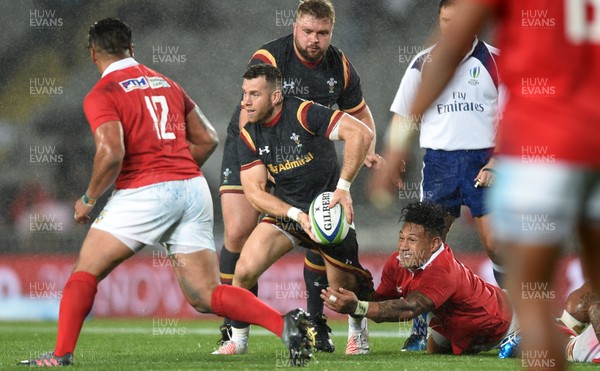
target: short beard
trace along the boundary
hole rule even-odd
[[[306,60],[313,63],[318,61],[322,58],[325,53],[323,51],[320,53],[315,57],[311,57],[308,53],[306,49],[302,49],[300,45],[298,43],[294,38],[294,42],[296,46],[296,48],[299,54]]]
[[[269,110],[259,119],[258,118],[257,122],[266,123],[266,119],[267,119],[271,116],[274,111],[274,106],[271,106]]]

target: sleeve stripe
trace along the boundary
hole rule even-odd
[[[321,247],[317,248],[325,260],[326,260],[333,265],[342,270],[360,275],[368,279],[372,279],[371,274],[367,271],[358,268],[340,261],[326,254]]]
[[[268,50],[264,49],[261,49],[254,53],[254,54],[250,60],[257,59],[267,64],[270,64],[276,67],[277,67],[277,63],[275,58],[274,57]]]
[[[256,153],[256,146],[253,141],[251,137],[245,128],[243,128],[240,133],[240,136],[241,138],[244,142],[252,151]]]
[[[308,260],[306,257],[304,262],[306,267],[307,266],[310,269],[314,271],[324,272],[326,271],[326,267],[325,266],[317,265]]]
[[[350,109],[346,109],[343,111],[349,114],[354,115],[360,112],[366,108],[366,102],[363,98],[362,101],[356,106]]]
[[[337,109],[331,117],[326,133],[325,137],[329,138],[331,132],[345,113],[341,111],[338,110]]]
[[[308,110],[313,103],[312,101],[305,101],[300,104],[300,105],[297,111],[297,118],[303,129],[310,133],[310,134],[315,135],[315,133],[311,130],[309,125],[307,121],[307,116]]]
[[[262,165],[262,161],[260,159],[256,159],[258,160],[255,160],[250,163],[241,165],[241,166],[240,170],[242,171],[247,170],[253,167],[258,165]]]
[[[350,69],[349,62],[346,57],[345,54],[342,54],[343,63],[344,83],[344,88],[342,89],[346,90],[350,83]]]

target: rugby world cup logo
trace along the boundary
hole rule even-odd
[[[480,74],[481,71],[481,67],[479,66],[475,66],[477,67],[474,67],[469,70],[469,74],[471,78],[468,82],[471,85],[475,86],[479,84],[478,78]]]

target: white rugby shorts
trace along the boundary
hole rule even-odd
[[[138,188],[115,190],[104,208],[90,227],[108,232],[124,243],[135,252],[139,251],[146,245],[156,245],[161,244],[167,247],[171,254],[180,253],[190,253],[206,249],[215,250],[213,230],[214,221],[212,199],[205,177],[196,177],[191,179],[162,182]]]
[[[496,178],[488,193],[488,204],[490,208],[492,225],[496,239],[502,242],[530,244],[559,244],[570,238],[578,223],[582,221],[600,222],[600,173],[595,171],[557,160],[542,162],[529,162],[517,157],[499,157],[496,162]]]

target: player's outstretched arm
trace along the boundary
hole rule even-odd
[[[353,292],[340,288],[337,292],[329,288],[322,290],[321,297],[328,308],[339,313],[360,315],[371,319],[376,322],[396,322],[411,319],[425,312],[433,310],[436,307],[431,299],[418,291],[413,291],[405,298],[390,300],[379,302],[365,302],[359,301]]]
[[[360,121],[348,114],[344,114],[338,123],[337,134],[337,139],[344,141],[344,160],[340,176],[340,181],[331,200],[330,207],[333,207],[337,202],[341,204],[347,217],[347,222],[352,223],[354,216],[349,188],[351,182],[353,181],[364,161],[370,145],[373,139],[373,131]]]
[[[312,232],[311,225],[307,214],[280,199],[266,191],[267,179],[267,169],[262,163],[240,171],[240,177],[244,193],[252,206],[261,213],[266,213],[272,216],[283,219],[285,217],[295,220],[299,223],[312,240],[319,242]]]
[[[201,111],[197,105],[186,117],[186,136],[192,156],[200,168],[214,151],[218,145],[219,141],[217,132],[206,117]]]
[[[125,154],[124,138],[123,129],[120,121],[109,121],[97,127],[94,133],[94,137],[96,148],[96,153],[94,159],[93,170],[90,182],[85,195],[88,200],[94,200],[91,204],[85,204],[81,198],[76,201],[75,208],[75,220],[79,223],[83,224],[89,221],[88,214],[92,209],[96,199],[100,197],[114,182],[117,178],[120,172]]]
[[[376,145],[376,128],[372,114],[367,104],[363,110],[352,116],[365,124],[373,133],[373,140],[372,140],[364,162],[364,165],[369,168],[379,169],[382,165],[383,161],[382,158],[375,153]]]

